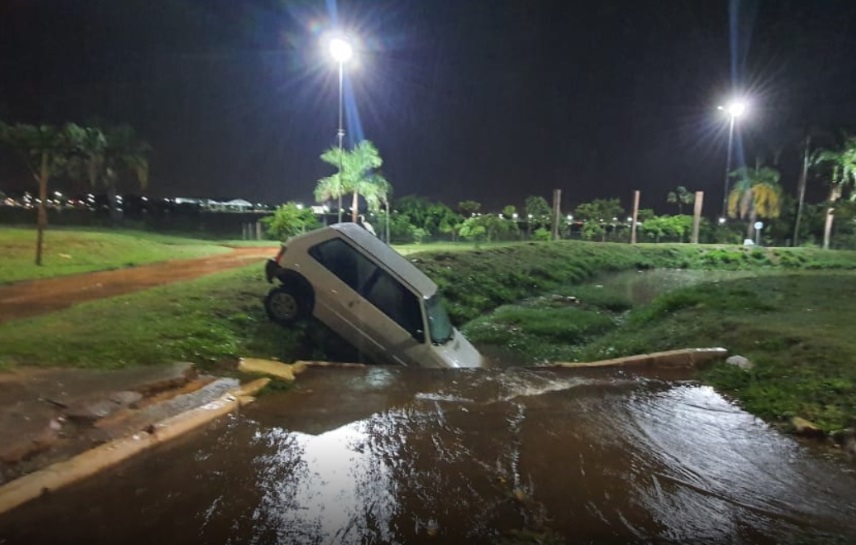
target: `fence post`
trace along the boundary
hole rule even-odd
[[[638,214],[640,198],[640,191],[635,189],[634,194],[634,198],[632,219],[631,232],[631,239],[630,243],[635,244],[637,240],[637,230]]]
[[[702,209],[704,192],[702,191],[695,191],[693,227],[691,243],[698,244],[699,240],[699,235],[700,221]]]

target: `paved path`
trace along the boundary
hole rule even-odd
[[[86,301],[114,296],[174,282],[192,279],[248,264],[256,261],[260,263],[275,254],[276,250],[268,247],[236,248],[230,253],[195,259],[170,261],[121,269],[22,282],[0,287],[0,323],[12,320],[30,317],[55,311]]]

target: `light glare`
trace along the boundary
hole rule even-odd
[[[353,49],[350,43],[342,37],[337,37],[330,40],[329,46],[330,54],[334,60],[340,63],[348,62],[353,57]]]

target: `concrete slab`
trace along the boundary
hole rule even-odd
[[[183,385],[196,373],[191,363],[173,364],[113,371],[70,369],[22,369],[0,374],[0,483],[37,468],[81,447],[73,441],[80,436],[80,428],[105,415],[132,404],[144,396]],[[70,408],[74,411],[76,406],[79,416],[89,416],[76,423],[68,420],[66,414]]]

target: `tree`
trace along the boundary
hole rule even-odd
[[[349,188],[353,195],[352,200],[352,222],[356,223],[359,211],[359,197],[360,193],[372,192],[372,186],[379,175],[373,173],[374,170],[380,168],[383,162],[377,149],[371,141],[363,140],[358,143],[350,152],[351,158]]]
[[[649,218],[641,224],[640,229],[647,237],[653,238],[655,242],[660,242],[661,237],[670,238],[682,242],[687,235],[692,231],[693,216],[685,215],[677,215],[673,216],[665,215],[664,216],[652,217]]]
[[[477,245],[485,235],[487,231],[484,225],[478,221],[478,217],[473,216],[464,220],[459,229],[459,233],[462,238],[474,241]]]
[[[273,215],[260,219],[265,226],[267,234],[273,239],[284,241],[290,237],[319,227],[320,223],[311,208],[305,208],[291,201],[276,208]]]
[[[316,202],[321,203],[332,200],[338,200],[338,222],[342,222],[342,197],[345,193],[344,170],[344,162],[345,152],[335,147],[334,146],[322,153],[320,157],[323,161],[338,168],[342,167],[338,172],[330,176],[322,178],[318,180],[314,191],[314,195]]]
[[[148,156],[152,150],[151,146],[137,135],[133,128],[127,124],[102,130],[95,128],[83,128],[82,146],[79,155],[71,164],[73,170],[77,171],[77,177],[84,177],[93,188],[102,187],[107,190],[111,219],[114,225],[122,219],[117,196],[117,184],[122,178],[133,177],[141,189],[145,189],[149,179],[149,166]]]
[[[481,203],[471,200],[466,200],[458,203],[458,211],[466,218],[472,217],[475,213],[479,211],[481,207]]]
[[[856,190],[856,136],[845,135],[844,140],[839,150],[821,150],[817,155],[816,164],[830,164],[832,169],[829,181],[830,187],[824,231],[823,249],[828,249],[831,235],[835,208],[835,204],[841,197],[845,188],[849,185]],[[851,192],[850,199],[856,199],[856,192]]]
[[[53,177],[66,172],[70,159],[80,154],[87,133],[83,128],[71,123],[58,127],[45,125],[37,126],[22,124],[11,126],[0,123],[0,142],[5,143],[20,153],[38,185],[38,195],[37,235],[35,263],[42,266],[44,232],[48,224],[46,206],[49,182]]]
[[[502,213],[505,218],[510,220],[514,219],[517,214],[517,208],[513,205],[508,205],[503,208]]]
[[[536,229],[546,227],[550,225],[550,219],[552,210],[546,199],[540,196],[528,196],[525,200],[524,206],[527,217],[527,228],[531,234],[533,225]]]
[[[375,212],[379,212],[382,204],[385,209],[386,215],[389,216],[390,208],[390,201],[392,193],[392,187],[385,177],[380,174],[374,174],[368,179],[368,183],[364,185],[362,189],[369,211]],[[384,231],[385,237],[385,242],[389,244],[390,233],[389,232],[389,223],[387,220]]]
[[[359,212],[359,195],[365,191],[372,192],[371,184],[375,182],[377,174],[372,171],[381,167],[384,162],[374,144],[367,140],[362,140],[351,150],[340,150],[336,147],[331,147],[321,155],[321,160],[337,169],[337,173],[318,180],[314,193],[317,202],[338,199],[338,222],[342,220],[342,196],[348,193],[352,193],[352,221],[356,223]]]
[[[678,208],[678,215],[683,214],[682,209],[683,205],[689,205],[693,203],[695,198],[695,195],[687,190],[684,186],[678,186],[675,191],[669,192],[667,195],[667,203],[676,204]]]
[[[585,221],[582,232],[584,237],[591,238],[596,234],[601,234],[601,241],[605,241],[606,231],[601,224],[623,215],[624,211],[618,198],[613,199],[596,199],[588,203],[582,203],[575,209],[575,216],[581,220]]]
[[[758,217],[773,219],[779,216],[781,209],[781,188],[779,184],[780,174],[777,170],[769,167],[763,167],[759,164],[753,169],[746,167],[741,167],[729,173],[730,177],[737,179],[729,194],[728,201],[728,215],[733,218],[748,219],[747,238],[752,239],[754,235],[754,224]]]

